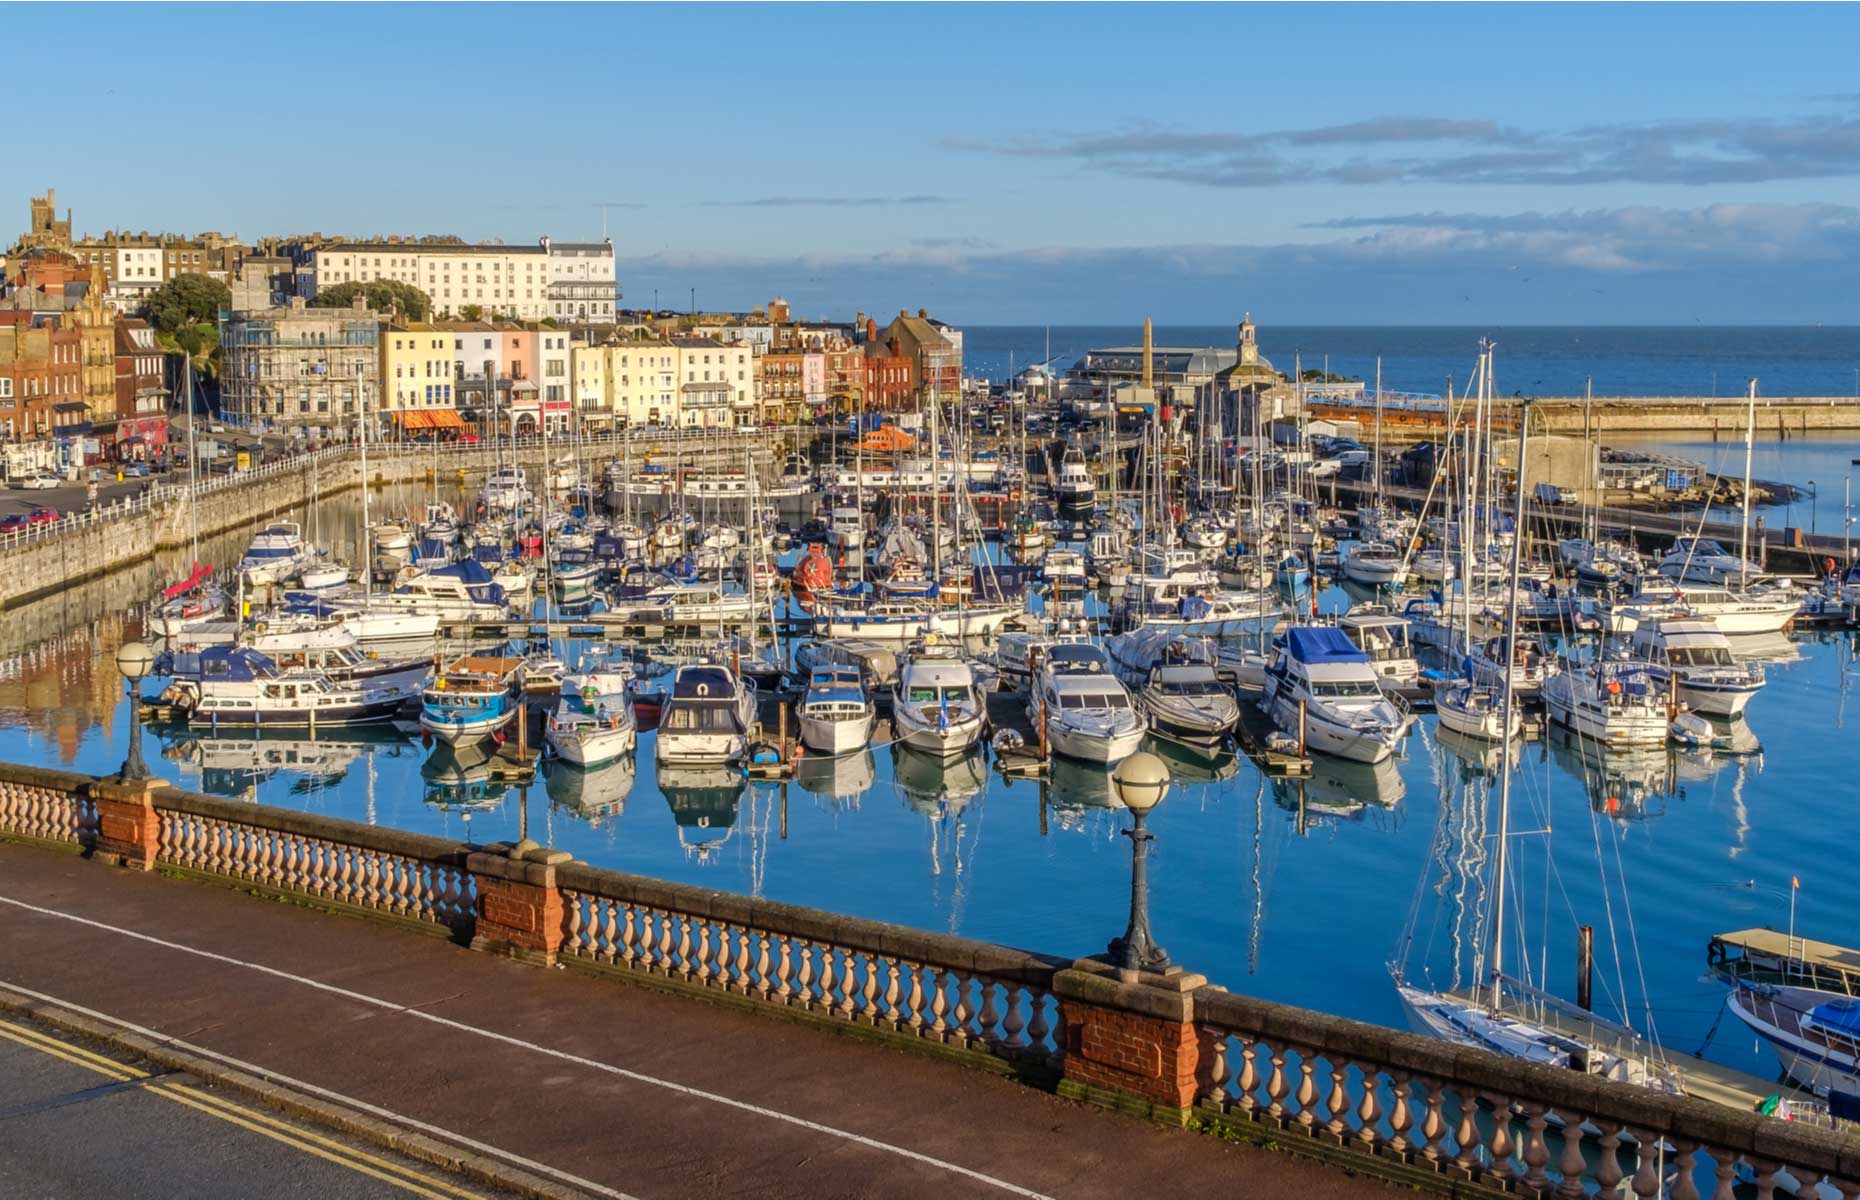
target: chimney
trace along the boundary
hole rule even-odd
[[[867,318],[865,324],[865,337],[868,344],[876,344],[878,329],[875,318]]]
[[[1151,319],[1146,316],[1143,327],[1143,342],[1142,387],[1147,390],[1153,388],[1153,328]]]
[[[927,310],[923,308],[919,308],[917,316],[921,319],[927,319]]]

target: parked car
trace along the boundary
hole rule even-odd
[[[43,506],[34,506],[27,515],[28,525],[38,525],[55,523],[59,518],[59,514],[53,509]]]
[[[22,532],[28,529],[30,524],[27,514],[15,512],[0,517],[0,533],[11,533]]]
[[[25,489],[39,490],[44,489],[52,489],[61,485],[61,481],[58,476],[50,472],[41,471],[29,474],[16,481],[16,486]]]
[[[142,461],[132,460],[121,464],[122,474],[126,477],[145,477],[150,473],[148,464]]]

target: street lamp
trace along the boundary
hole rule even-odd
[[[119,781],[126,783],[147,779],[151,776],[142,754],[142,717],[140,705],[140,680],[149,673],[155,655],[149,646],[139,641],[132,641],[121,644],[116,653],[116,665],[125,680],[131,709],[131,730],[127,754],[119,773]]]
[[[1112,788],[1119,802],[1132,813],[1132,827],[1123,832],[1132,839],[1133,851],[1130,920],[1125,934],[1109,943],[1108,954],[1113,965],[1128,971],[1164,972],[1172,965],[1165,950],[1154,943],[1148,924],[1147,844],[1155,838],[1143,828],[1147,813],[1163,800],[1171,781],[1166,764],[1153,753],[1139,752],[1124,760],[1112,774]]]
[[[1809,479],[1807,483],[1811,491],[1811,516],[1810,533],[1815,532],[1818,513],[1818,488],[1815,480]]]

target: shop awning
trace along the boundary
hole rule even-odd
[[[425,413],[431,420],[432,427],[439,428],[463,428],[464,422],[459,413],[451,409],[435,409]]]
[[[432,424],[431,416],[428,412],[421,410],[400,410],[393,414],[396,421],[404,428],[410,429],[423,428],[430,428]]]

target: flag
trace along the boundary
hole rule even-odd
[[[939,708],[938,727],[939,731],[946,731],[949,727],[949,714],[947,702],[947,696],[942,694],[942,689],[939,689]]]
[[[1799,889],[1800,885],[1799,877],[1792,875],[1791,883],[1792,889]]]

